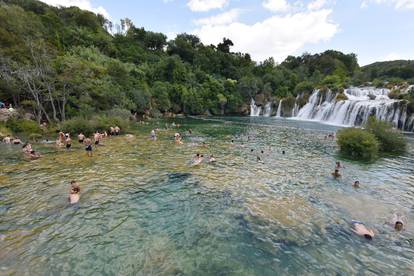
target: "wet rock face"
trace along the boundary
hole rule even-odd
[[[263,106],[265,103],[265,98],[264,94],[257,94],[255,97],[255,102],[257,106]]]

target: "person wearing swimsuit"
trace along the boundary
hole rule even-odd
[[[86,136],[82,133],[80,133],[78,136],[78,140],[81,145],[84,141],[85,137]]]
[[[66,148],[68,151],[71,147],[71,139],[69,134],[66,134],[66,138],[65,142],[66,144]]]
[[[85,142],[85,151],[86,151],[88,156],[91,157],[92,157],[92,142],[90,138],[86,138],[84,142]]]

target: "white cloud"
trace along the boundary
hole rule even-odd
[[[284,15],[282,16],[276,15],[259,22],[250,25],[238,22],[225,23],[219,24],[206,24],[202,25],[193,31],[205,44],[216,44],[222,41],[223,37],[230,38],[235,45],[231,50],[241,52],[247,52],[251,54],[253,59],[261,61],[269,57],[274,57],[276,61],[281,61],[289,55],[294,54],[301,49],[307,44],[312,43],[318,43],[322,41],[326,41],[333,37],[338,31],[338,25],[330,21],[330,16],[333,10],[325,9],[317,11],[310,11]]]
[[[193,11],[196,12],[205,12],[214,9],[218,9],[222,8],[228,4],[229,0],[188,0],[187,6]]]
[[[262,4],[265,8],[273,12],[285,12],[291,9],[291,7],[287,1],[285,0],[265,0]]]
[[[396,10],[403,10],[414,9],[414,0],[363,0],[361,4],[361,8],[366,8],[368,7],[370,3],[380,4],[384,4],[393,6]]]
[[[90,1],[91,0],[39,0],[47,4],[54,6],[60,6],[65,7],[76,6],[80,8],[81,9],[86,10],[99,14],[103,15],[103,16],[108,19],[112,19],[111,18],[108,12],[102,6],[94,7],[92,5]]]
[[[231,10],[214,16],[198,19],[193,22],[197,25],[210,25],[214,26],[219,25],[224,25],[229,24],[236,21],[240,15],[241,11],[240,9],[233,9]]]
[[[307,6],[309,10],[318,10],[324,7],[327,3],[327,1],[325,0],[315,0],[311,2]]]

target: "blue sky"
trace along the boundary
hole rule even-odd
[[[171,39],[178,33],[186,32],[198,35],[204,43],[218,43],[225,35],[234,41],[233,51],[249,52],[255,60],[263,60],[272,55],[279,63],[288,55],[299,55],[304,52],[315,53],[330,49],[356,53],[361,66],[376,61],[399,59],[414,59],[414,0],[252,0],[104,0],[42,0],[48,4],[67,6],[74,5],[106,15],[114,22],[126,17],[131,18],[135,25],[146,29],[166,33]]]

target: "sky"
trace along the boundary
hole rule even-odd
[[[136,27],[143,27],[147,30],[166,33],[170,40],[177,34],[186,32],[197,35],[204,44],[216,44],[222,41],[223,37],[230,38],[234,44],[231,51],[249,53],[255,61],[261,61],[272,57],[279,63],[289,55],[300,55],[306,52],[312,54],[331,49],[357,54],[360,65],[365,65],[377,61],[404,59],[414,59],[414,0],[41,0],[46,3],[57,6],[77,6],[103,15],[115,23],[122,18],[130,18]]]

